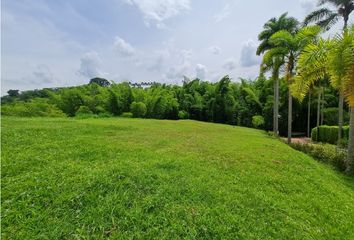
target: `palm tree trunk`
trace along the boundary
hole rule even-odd
[[[288,131],[287,135],[288,133],[287,140],[288,144],[292,143],[291,142],[292,126],[292,97],[290,89],[289,88],[288,95]]]
[[[346,171],[353,171],[353,165],[352,167],[354,160],[354,108],[352,105],[350,108],[350,124],[349,135],[348,148],[347,163],[347,167]]]
[[[321,104],[320,106],[321,100],[320,102],[321,98],[321,93],[319,90],[318,94],[317,107],[317,117],[316,122],[317,136],[316,141],[318,141],[319,137],[319,132],[320,116],[320,110]]]
[[[343,30],[344,32],[347,28],[347,25],[349,17],[349,15],[345,15],[344,18],[344,23]]]
[[[307,121],[307,136],[310,137],[310,123],[311,117],[310,119],[311,111],[311,91],[309,91],[308,102],[308,106]]]
[[[321,109],[320,113],[321,117],[320,125],[323,125],[324,118],[323,120],[324,114],[323,115],[324,103],[325,99],[324,96],[325,96],[324,92],[324,88],[322,88],[322,96],[321,105]]]
[[[343,116],[344,98],[343,93],[341,90],[339,93],[339,98],[338,115],[338,135],[337,144],[339,147],[342,138],[343,120]]]
[[[273,97],[273,132],[275,136],[277,134],[276,127],[276,85],[275,87],[276,83],[276,81],[273,77],[273,88],[274,92]]]
[[[273,74],[274,88],[274,97],[273,114],[273,130],[275,135],[278,135],[278,124],[279,106],[279,74],[277,70],[274,70]]]

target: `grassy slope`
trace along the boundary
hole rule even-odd
[[[266,136],[263,132],[245,128],[191,121],[168,121],[133,119],[72,120],[68,119],[32,119],[2,118],[2,239],[36,239],[79,238],[96,239],[109,237],[120,239],[132,238],[137,239],[173,239],[180,238],[195,239],[354,239],[354,182],[329,167],[316,162],[306,155],[296,151],[277,140]]]

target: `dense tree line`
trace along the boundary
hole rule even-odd
[[[47,111],[48,116],[54,116],[60,111],[69,117],[73,117],[82,114],[87,114],[107,116],[119,116],[126,112],[131,112],[133,117],[164,119],[190,119],[250,127],[255,127],[271,131],[273,127],[273,79],[262,75],[254,80],[241,79],[233,82],[228,76],[223,77],[219,82],[213,83],[197,79],[191,80],[185,79],[182,86],[155,83],[151,86],[144,88],[124,82],[120,84],[103,82],[103,86],[91,80],[89,84],[80,86],[56,89],[46,89],[21,92],[10,90],[9,95],[2,97],[2,115],[16,115],[31,116],[36,115],[45,116]],[[337,91],[328,86],[323,100],[322,123],[332,125],[337,123],[332,113],[337,111]],[[295,132],[306,133],[307,118],[306,116],[308,99],[302,102],[294,101],[294,119],[293,126]],[[287,95],[288,87],[284,80],[280,78],[279,115],[281,120],[279,127],[281,134],[286,134],[287,124],[282,120],[287,118]],[[315,126],[316,115],[314,111],[311,117],[311,127]],[[317,99],[313,99],[310,104],[314,109],[317,105]],[[348,120],[347,113],[345,120]]]

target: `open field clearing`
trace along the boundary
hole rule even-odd
[[[354,180],[325,165],[317,162],[308,156],[291,148],[277,139],[268,136],[262,131],[246,128],[186,120],[179,121],[113,118],[107,119],[83,119],[15,118],[3,117],[2,122],[1,162],[2,174],[2,239],[217,239],[354,239]]]

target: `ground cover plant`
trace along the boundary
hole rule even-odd
[[[183,120],[176,121],[123,118],[80,119],[76,118],[24,118],[2,117],[2,150],[1,154],[2,182],[2,239],[198,239],[354,239],[354,182],[352,178],[336,171],[259,130],[220,124]]]

